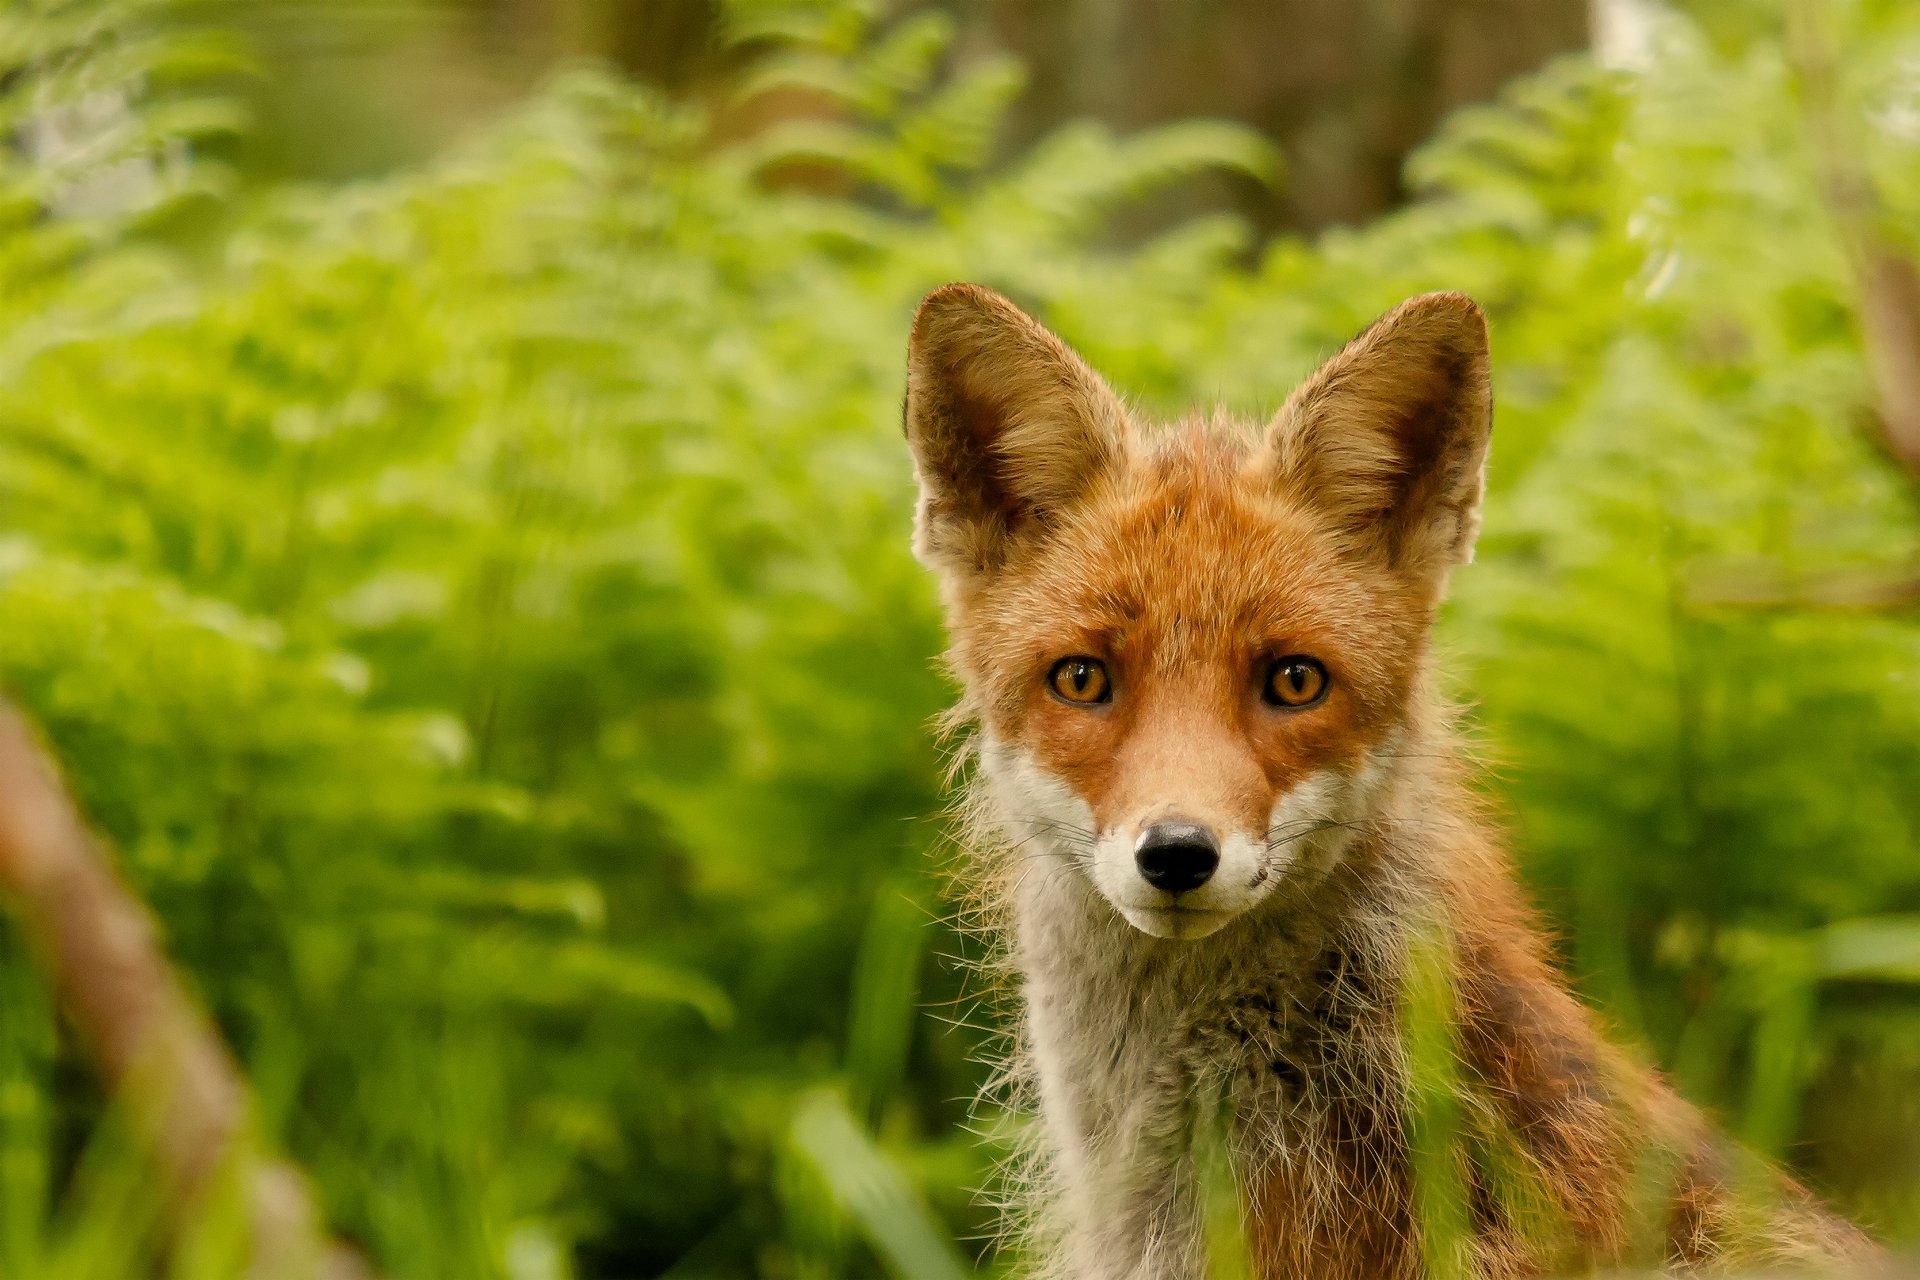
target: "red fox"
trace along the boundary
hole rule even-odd
[[[1022,1213],[1044,1276],[1088,1280],[1199,1278],[1209,1270],[1194,1115],[1203,1096],[1223,1109],[1246,1260],[1264,1279],[1538,1275],[1632,1264],[1690,1272],[1738,1266],[1874,1267],[1882,1256],[1863,1234],[1721,1138],[1655,1075],[1609,1044],[1563,982],[1468,785],[1462,752],[1429,670],[1428,631],[1452,568],[1472,558],[1491,426],[1488,338],[1482,311],[1463,294],[1428,294],[1403,303],[1330,358],[1265,426],[1201,417],[1150,431],[1067,345],[997,293],[958,283],[928,295],[912,324],[904,424],[920,488],[914,549],[941,582],[961,698],[953,719],[971,732],[974,878],[1009,961],[1020,1005],[1013,1072],[1029,1084],[1040,1149]],[[1435,1157],[1416,1122],[1425,1083],[1409,1039],[1416,990],[1437,992],[1451,1137]],[[1439,1240],[1439,1184],[1453,1186],[1457,1240]]]

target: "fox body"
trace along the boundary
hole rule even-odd
[[[1428,631],[1451,569],[1471,557],[1491,423],[1486,324],[1472,300],[1442,293],[1405,302],[1332,357],[1266,425],[1204,419],[1145,429],[1074,352],[1006,300],[978,286],[949,285],[924,300],[911,340],[905,426],[921,489],[915,550],[940,577],[975,765],[969,788],[973,881],[1006,955],[1020,1009],[1012,1068],[1037,1114],[1038,1145],[1019,1208],[1042,1274],[1075,1280],[1195,1278],[1208,1269],[1195,1113],[1222,1111],[1249,1261],[1261,1277],[1513,1276],[1608,1265],[1836,1264],[1873,1259],[1871,1245],[1783,1177],[1743,1159],[1651,1073],[1608,1044],[1551,967],[1542,938],[1470,793],[1447,711],[1430,687]],[[1438,1028],[1443,1081],[1425,1081],[1411,1023],[1423,1015]],[[1418,1117],[1437,1086],[1452,1126],[1436,1157]],[[1453,1188],[1455,1240],[1436,1229],[1437,1183]]]

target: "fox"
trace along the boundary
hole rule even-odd
[[[1685,1275],[1755,1267],[1861,1275],[1886,1265],[1881,1248],[1797,1183],[1739,1148],[1604,1030],[1560,973],[1479,795],[1461,718],[1437,688],[1430,632],[1453,570],[1473,558],[1493,422],[1488,325],[1464,293],[1422,294],[1389,311],[1328,359],[1263,424],[1216,411],[1162,424],[1142,421],[1069,345],[994,290],[959,282],[927,294],[911,323],[903,418],[918,493],[912,549],[938,580],[956,686],[966,892],[1002,956],[1014,1004],[1006,1075],[1029,1114],[1034,1145],[1013,1197],[1011,1234],[1044,1280],[1186,1280],[1216,1273],[1202,1120],[1220,1116],[1241,1265],[1262,1280],[1414,1280],[1434,1275],[1512,1278],[1632,1266]]]

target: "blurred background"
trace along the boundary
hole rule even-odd
[[[1585,997],[1734,1132],[1897,1243],[1920,1241],[1920,283],[1920,8],[1895,0],[628,0],[0,0],[0,684],[29,712],[254,1084],[260,1132],[310,1173],[327,1219],[392,1277],[954,1277],[995,1271],[987,1190],[1015,1120],[971,1101],[989,1071],[993,1018],[941,893],[943,762],[928,721],[949,699],[932,587],[906,552],[912,485],[898,425],[906,324],[921,293],[952,278],[989,282],[1041,315],[1148,412],[1216,402],[1258,414],[1371,317],[1416,290],[1470,290],[1492,316],[1499,412],[1480,563],[1457,575],[1440,642],[1521,865]],[[15,925],[0,933],[0,1277],[185,1274],[137,1220],[143,1191],[97,1081]]]

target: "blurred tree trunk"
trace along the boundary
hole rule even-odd
[[[1491,98],[1506,81],[1589,42],[1588,0],[1054,0],[945,0],[961,16],[967,39],[1019,53],[1033,77],[1016,125],[1024,140],[1073,115],[1093,115],[1125,129],[1195,114],[1249,122],[1282,145],[1289,166],[1277,192],[1239,191],[1239,202],[1263,229],[1311,229],[1366,220],[1403,200],[1400,172],[1405,158],[1455,106]]]
[[[1015,148],[1073,117],[1094,116],[1124,130],[1196,115],[1235,118],[1257,127],[1284,148],[1290,173],[1277,191],[1238,187],[1230,195],[1262,229],[1307,229],[1364,221],[1400,202],[1403,160],[1455,106],[1491,98],[1506,81],[1589,41],[1588,0],[899,0],[898,9],[944,9],[961,23],[961,52],[1008,51],[1024,59],[1031,75],[1008,141]],[[717,0],[492,0],[498,20],[554,52],[605,55],[640,76],[676,89],[695,82],[711,62]]]
[[[520,56],[539,66],[578,56],[603,58],[652,83],[674,90],[684,89],[709,69],[721,8],[720,0],[482,0],[479,17],[496,44],[518,44]]]

